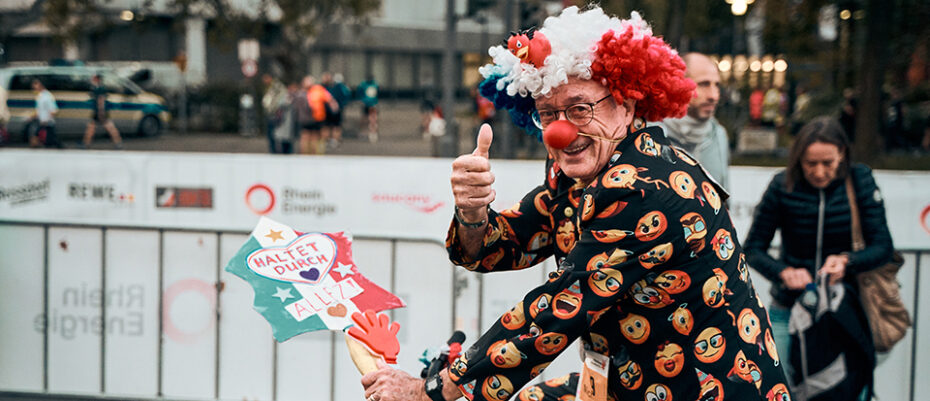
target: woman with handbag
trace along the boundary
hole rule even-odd
[[[842,128],[834,118],[818,117],[802,128],[791,149],[787,168],[774,176],[755,211],[753,223],[744,245],[749,264],[773,283],[772,289],[773,303],[769,308],[774,340],[789,377],[799,367],[791,366],[791,338],[787,329],[791,307],[820,274],[828,284],[841,284],[850,291],[843,301],[849,303],[850,316],[844,316],[845,326],[854,328],[836,334],[833,345],[842,344],[846,349],[846,377],[856,378],[851,393],[866,397],[871,393],[872,373],[875,363],[875,351],[866,317],[858,298],[857,274],[882,266],[891,259],[893,251],[892,241],[887,225],[882,197],[868,165],[850,163],[850,144]],[[853,249],[852,208],[857,205],[865,247],[858,250]],[[775,231],[781,229],[781,255],[777,260],[768,254]],[[854,203],[847,194],[847,181],[851,182],[855,195]],[[807,349],[808,356],[822,349]],[[832,392],[825,392],[828,400]]]

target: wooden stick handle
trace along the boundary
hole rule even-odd
[[[363,375],[378,369],[376,361],[381,359],[381,357],[372,354],[364,345],[347,335],[345,335],[345,340],[350,356],[360,373]]]

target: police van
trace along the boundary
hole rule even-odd
[[[164,99],[157,95],[146,92],[133,82],[117,75],[112,70],[89,67],[38,67],[20,67],[0,68],[0,86],[7,90],[8,98],[7,103],[11,116],[7,129],[11,135],[22,135],[23,139],[30,130],[38,130],[38,124],[35,117],[36,94],[32,89],[32,80],[39,79],[55,98],[59,110],[55,116],[56,132],[61,136],[83,133],[92,117],[92,103],[90,99],[91,79],[94,74],[101,75],[101,83],[107,90],[107,105],[109,116],[121,133],[126,134],[136,133],[142,136],[156,136],[171,121]]]

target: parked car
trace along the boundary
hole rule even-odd
[[[80,66],[14,67],[0,69],[0,86],[8,90],[8,102],[11,118],[7,127],[11,135],[22,134],[24,139],[28,131],[37,129],[38,125],[34,118],[36,94],[32,90],[31,84],[34,79],[39,79],[54,96],[59,109],[56,118],[56,132],[61,136],[81,135],[92,116],[91,102],[89,93],[91,88],[91,77],[95,74],[101,75],[101,82],[108,90],[107,103],[110,117],[121,133],[127,134],[136,133],[142,136],[154,136],[160,134],[171,118],[163,98],[143,90],[133,82],[117,75],[112,70]]]

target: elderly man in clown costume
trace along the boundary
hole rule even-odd
[[[549,400],[791,400],[765,311],[751,283],[747,265],[723,200],[728,196],[691,156],[670,145],[660,127],[646,127],[645,122],[684,115],[695,85],[685,77],[685,65],[675,51],[654,35],[635,11],[627,21],[609,16],[597,7],[583,11],[571,6],[558,16],[548,18],[539,30],[514,34],[506,45],[489,49],[495,63],[482,68],[481,93],[510,114],[514,123],[530,134],[542,138],[549,154],[542,183],[509,210],[495,211],[489,207],[495,196],[488,151],[493,136],[490,127],[481,127],[475,151],[454,160],[451,181],[457,210],[446,240],[451,261],[469,270],[483,272],[524,269],[553,256],[559,268],[488,329],[474,344],[433,377],[422,380],[386,367],[361,378],[369,401],[416,400]],[[582,341],[584,361],[576,373],[526,386],[578,337]]]

